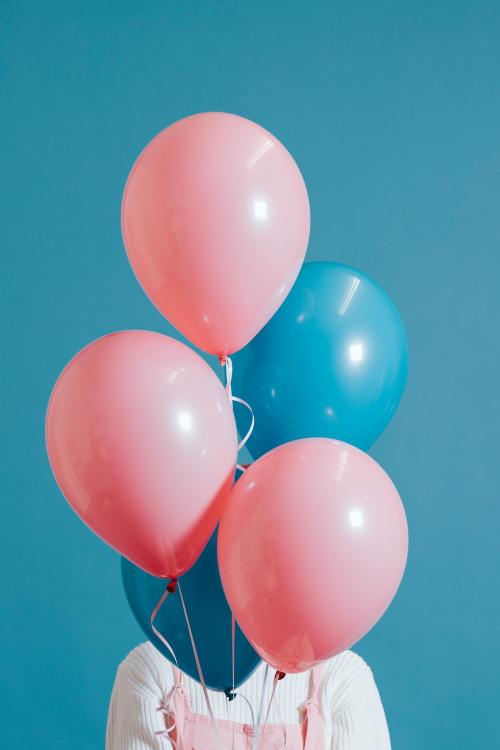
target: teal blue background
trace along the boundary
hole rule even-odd
[[[500,443],[499,395],[500,105],[500,7],[498,2],[429,0],[421,2],[163,1],[28,2],[0,0],[1,129],[2,377],[1,576],[0,745],[8,750],[68,748],[86,750],[102,747],[107,704],[117,663],[142,636],[127,608],[121,586],[119,558],[82,525],[60,496],[48,469],[43,440],[44,411],[51,387],[62,366],[82,345],[106,332],[129,327],[169,330],[136,283],[123,252],[119,222],[121,191],[133,159],[156,132],[174,120],[199,110],[225,110],[251,117],[280,137],[297,159],[308,186],[313,213],[309,259],[335,259],[361,268],[383,285],[396,301],[406,325],[410,346],[410,379],[399,413],[372,452],[393,477],[405,501],[411,532],[411,551],[406,578],[389,614],[358,648],[373,667],[385,703],[395,750],[494,750],[500,740],[498,653],[500,627],[498,450]]]

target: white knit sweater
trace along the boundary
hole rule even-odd
[[[162,713],[156,710],[174,683],[170,663],[148,642],[136,647],[121,664],[117,672],[109,709],[105,750],[169,750],[170,744],[167,739],[155,736],[155,731],[164,729]],[[352,652],[347,651],[330,660],[320,691],[322,712],[326,723],[328,750],[390,750],[390,740],[382,703],[370,669],[360,657]],[[279,682],[269,717],[269,723],[299,723],[299,708],[307,698],[309,685],[309,673],[287,675],[285,679]],[[245,701],[237,698],[229,704],[223,693],[209,691],[211,704],[216,717],[246,723],[252,722],[250,711]],[[237,691],[245,696],[256,714],[261,696],[265,667],[263,663]],[[207,711],[201,686],[186,675],[185,684],[193,711],[204,715]],[[266,707],[269,699],[273,673],[270,669],[264,699]]]

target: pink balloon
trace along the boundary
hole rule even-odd
[[[138,566],[156,576],[177,577],[191,567],[203,549],[219,518],[233,481],[237,450],[237,437],[231,406],[226,392],[209,366],[184,344],[162,335],[146,331],[124,331],[99,338],[79,352],[64,369],[53,389],[46,418],[46,442],[51,468],[63,494],[80,518],[99,536]]]
[[[274,314],[292,287],[303,261],[308,242],[310,218],[307,192],[299,169],[287,150],[274,136],[252,121],[232,114],[210,112],[195,115],[176,122],[154,138],[139,156],[128,178],[122,203],[122,229],[129,260],[139,281],[152,301],[170,322],[197,346],[213,354],[226,355],[239,350],[252,339]]]
[[[406,564],[408,541],[407,524],[403,505],[389,477],[373,459],[353,446],[329,439],[312,438],[295,441],[279,446],[255,462],[235,484],[220,523],[218,537],[219,566],[224,590],[237,622],[260,656],[273,667],[284,672],[298,672],[308,669],[317,662],[342,652],[363,636],[381,617],[397,591]]]

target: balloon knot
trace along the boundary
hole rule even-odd
[[[276,675],[275,676],[277,681],[279,681],[283,679],[286,675],[286,673],[282,671],[276,671]]]
[[[235,691],[230,688],[225,688],[224,693],[228,701],[229,702],[235,699],[237,695]]]
[[[218,357],[219,364],[222,366],[226,365],[227,361],[227,356],[223,354],[219,354]]]
[[[177,586],[177,578],[172,578],[167,585],[166,590],[167,588],[168,593],[173,594],[176,592]]]

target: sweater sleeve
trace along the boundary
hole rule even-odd
[[[165,729],[163,714],[157,710],[171,688],[173,681],[170,670],[161,665],[162,657],[150,643],[143,644],[132,651],[119,667],[116,675],[109,707],[106,735],[106,750],[164,750],[165,744],[161,737],[156,736],[154,732]]]
[[[381,699],[370,668],[360,657],[352,652],[346,652],[334,660],[327,673],[323,690],[323,701],[331,723],[331,750],[392,750],[387,723]]]

